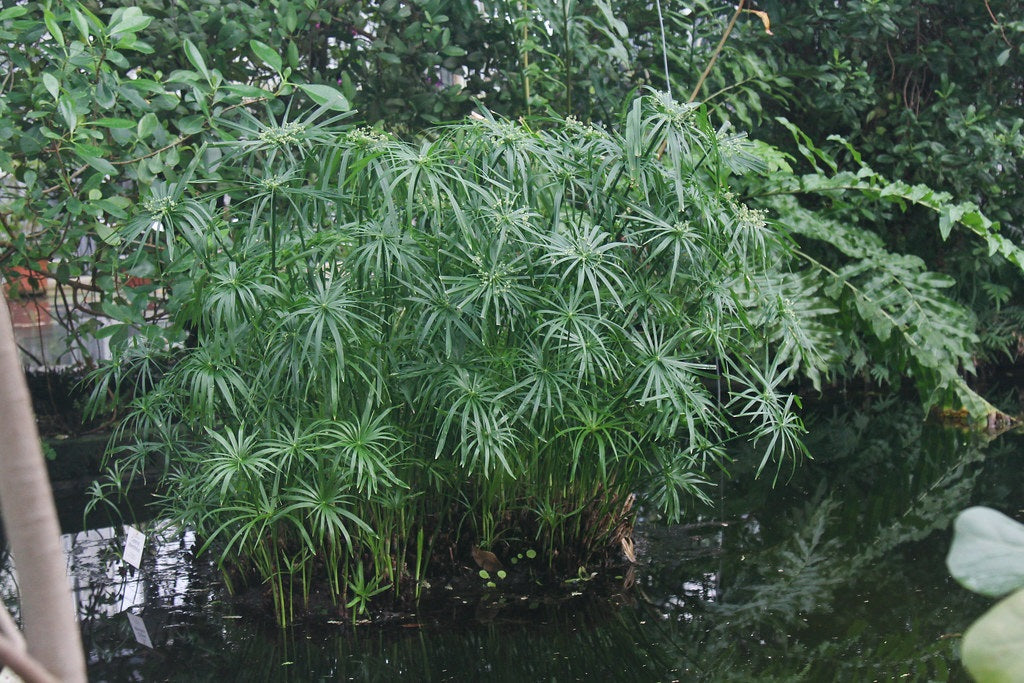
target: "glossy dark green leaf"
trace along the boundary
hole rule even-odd
[[[61,46],[65,46],[65,41],[63,33],[53,12],[48,9],[44,9],[43,12],[44,21],[46,28],[55,41]]]
[[[114,35],[128,33],[135,33],[147,27],[152,22],[152,17],[144,14],[140,8],[132,6],[119,8],[112,14],[110,22],[107,28],[108,35]]]
[[[54,99],[55,101],[58,100],[60,92],[60,86],[58,80],[51,74],[45,72],[42,76],[43,83],[47,90]]]
[[[307,94],[317,105],[330,109],[340,111],[346,111],[350,110],[349,104],[341,92],[330,86],[314,84],[298,84],[297,87]]]
[[[155,114],[150,112],[142,116],[137,125],[137,135],[140,140],[144,140],[152,136],[154,132],[160,128],[160,124]]]
[[[276,72],[280,73],[282,69],[283,65],[282,59],[279,53],[268,45],[256,40],[251,40],[249,44],[255,55],[268,66]]]
[[[212,78],[201,52],[188,38],[183,41],[183,49],[188,60],[199,73],[208,81]]]

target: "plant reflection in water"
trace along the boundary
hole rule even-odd
[[[685,525],[663,526],[648,518],[637,537],[637,562],[618,576],[591,576],[529,595],[505,587],[487,588],[476,575],[478,569],[467,556],[463,584],[455,577],[432,579],[417,612],[354,628],[348,619],[330,617],[283,631],[218,591],[214,567],[191,557],[192,536],[167,534],[147,546],[140,571],[124,567],[119,558],[125,537],[121,529],[79,532],[65,537],[89,651],[92,680],[392,680],[404,677],[427,681],[490,680],[707,680],[966,679],[957,659],[958,636],[990,603],[954,586],[943,563],[951,520],[971,503],[1018,510],[1022,476],[1008,455],[1020,451],[1021,437],[1010,433],[987,445],[960,432],[922,423],[919,412],[892,401],[874,401],[864,412],[844,413],[824,406],[809,411],[813,460],[776,487],[738,470],[720,511]],[[9,604],[14,592],[8,558],[2,558],[0,592]],[[141,644],[125,613],[140,614],[154,648]]]

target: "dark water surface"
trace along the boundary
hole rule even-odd
[[[419,612],[383,625],[353,626],[344,619],[283,632],[224,595],[208,562],[191,559],[192,538],[171,533],[149,543],[138,573],[118,560],[125,536],[119,526],[65,535],[93,681],[318,681],[322,680],[415,681],[823,681],[968,680],[957,660],[959,634],[993,602],[962,590],[948,576],[944,563],[953,516],[971,504],[987,504],[1021,519],[1024,438],[1006,434],[991,442],[922,422],[920,407],[895,400],[858,399],[856,405],[811,408],[806,416],[813,459],[783,470],[774,489],[771,472],[755,480],[739,453],[716,510],[695,510],[690,524],[669,527],[647,519],[637,533],[638,566],[634,572],[571,582],[540,596],[450,590],[434,585]],[[0,593],[11,606],[17,590],[6,551],[0,551]],[[77,511],[66,517],[65,528],[74,529]]]

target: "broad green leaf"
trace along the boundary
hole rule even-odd
[[[75,153],[82,156],[104,157],[107,152],[103,147],[85,143],[80,143],[75,145]]]
[[[116,202],[109,199],[97,199],[94,203],[105,212],[118,219],[126,219],[128,216],[123,207]]]
[[[187,116],[177,120],[176,123],[178,130],[182,135],[191,135],[203,131],[206,119],[203,115],[193,115]]]
[[[78,118],[73,105],[67,98],[61,98],[58,104],[58,110],[68,127],[69,131],[74,132],[77,127],[78,122]]]
[[[97,84],[95,92],[95,103],[102,109],[111,109],[116,103],[117,99],[114,90],[105,82],[102,80]]]
[[[24,5],[19,5],[3,9],[5,10],[0,11],[0,21],[2,21],[17,18],[24,15],[29,11]]]
[[[88,124],[106,128],[115,129],[129,129],[134,128],[138,125],[136,122],[129,119],[121,118],[101,118],[90,122]]]
[[[299,56],[296,41],[293,40],[288,42],[288,45],[286,49],[288,62],[291,67],[297,69],[299,65]]]
[[[348,111],[350,108],[348,102],[338,90],[330,86],[313,84],[299,84],[298,87],[304,91],[317,105],[340,111]]]
[[[226,84],[223,89],[231,94],[251,98],[259,98],[268,97],[272,95],[270,91],[254,86],[246,84]]]
[[[1024,526],[996,510],[980,506],[966,509],[958,515],[954,528],[954,537],[947,559],[947,566],[952,576],[962,585],[972,591],[993,597],[999,597],[1024,586]]]
[[[113,35],[123,33],[133,33],[143,29],[152,21],[152,17],[146,15],[137,7],[131,6],[126,8],[116,10],[113,14],[108,29],[108,35]]]
[[[978,683],[1013,683],[1021,680],[1021,674],[1024,670],[1024,590],[1019,590],[991,608],[968,629],[964,636],[961,647],[961,659],[966,669]]]
[[[139,139],[143,140],[152,135],[159,127],[159,122],[155,114],[151,112],[149,112],[140,119],[137,126],[137,134]]]
[[[65,39],[54,14],[50,10],[44,9],[44,22],[48,31],[57,43],[63,47],[65,44]]]
[[[256,56],[267,65],[271,67],[275,72],[280,73],[283,65],[281,56],[278,52],[266,44],[256,40],[250,40],[250,46]]]
[[[151,79],[141,78],[136,78],[122,82],[122,86],[136,90],[141,92],[157,94],[164,94],[167,92],[163,84]]]
[[[116,246],[121,243],[122,239],[117,233],[116,229],[104,223],[97,222],[96,227],[97,234],[107,245]]]
[[[211,80],[211,75],[199,50],[189,39],[185,39],[183,46],[186,56],[189,61],[203,76],[208,82]]]
[[[100,307],[105,314],[110,318],[116,320],[133,320],[132,310],[127,307],[112,301],[106,300],[100,303]]]
[[[43,83],[50,95],[56,100],[59,98],[59,94],[60,88],[58,80],[54,76],[49,73],[44,73],[42,76]]]
[[[129,49],[144,54],[152,54],[156,51],[147,43],[136,39],[136,34],[129,34],[118,41],[117,46],[120,49]]]
[[[78,147],[75,147],[75,154],[90,166],[101,173],[111,176],[117,175],[116,169],[109,161],[98,156],[94,156],[86,153]]]
[[[72,16],[72,20],[79,32],[83,40],[87,42],[90,34],[88,21],[83,13],[76,8],[73,8],[71,12]]]
[[[297,15],[294,8],[289,6],[284,14],[283,21],[283,25],[287,32],[290,34],[294,33],[297,27],[298,21]]]

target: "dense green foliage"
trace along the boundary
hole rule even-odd
[[[801,453],[794,397],[778,388],[801,354],[770,355],[765,342],[790,276],[771,267],[787,261],[791,245],[757,213],[735,202],[722,181],[755,162],[742,142],[716,133],[696,108],[661,97],[636,100],[619,133],[570,122],[540,131],[493,118],[440,129],[437,138],[413,145],[365,128],[342,130],[316,115],[264,125],[254,118],[218,149],[222,164],[249,172],[234,183],[190,176],[162,187],[144,202],[145,211],[121,229],[127,261],[142,260],[159,248],[172,326],[153,325],[126,339],[118,362],[101,370],[96,392],[117,395],[128,385],[136,396],[119,428],[134,442],[121,467],[139,476],[155,451],[168,463],[164,512],[223,545],[224,557],[251,561],[277,591],[279,614],[288,614],[286,577],[304,582],[322,566],[336,595],[363,583],[363,557],[374,582],[398,583],[409,566],[421,567],[439,535],[457,527],[486,546],[531,547],[570,569],[618,548],[632,520],[632,492],[645,490],[648,501],[676,519],[736,437],[757,441],[765,463]],[[170,343],[181,328],[195,329],[195,343],[183,350]]]
[[[148,261],[127,265],[116,257],[114,228],[160,174],[175,179],[190,166],[198,144],[235,135],[221,120],[239,120],[242,103],[326,92],[326,83],[340,88],[362,117],[414,132],[429,122],[460,117],[478,101],[499,115],[550,113],[612,123],[635,88],[648,84],[707,101],[714,117],[752,128],[780,151],[763,149],[774,173],[737,182],[732,189],[799,237],[801,251],[820,265],[802,267],[824,290],[806,286],[793,292],[810,296],[813,325],[788,343],[800,349],[815,338],[821,348],[804,353],[809,378],[851,376],[891,382],[913,375],[927,403],[965,402],[975,413],[986,409],[957,377],[979,357],[1018,352],[1021,257],[1014,241],[1019,199],[1001,179],[1011,177],[1022,142],[1012,68],[1021,58],[1013,40],[1021,30],[996,3],[950,8],[944,3],[764,4],[765,16],[693,3],[643,7],[624,2],[486,2],[478,6],[436,0],[412,3],[202,3],[188,10],[162,2],[109,10],[71,2],[43,10],[32,2],[2,10],[11,63],[0,123],[8,220],[0,268],[48,266],[73,309],[143,316],[152,292],[124,286],[154,273]],[[89,334],[96,324],[63,320],[73,334]],[[978,78],[971,67],[979,61],[996,65]],[[837,251],[829,237],[839,229],[846,235]],[[197,161],[204,178],[216,158]],[[1010,225],[1005,237],[989,217]],[[153,53],[151,45],[182,46]],[[929,329],[934,321],[949,321],[944,329]],[[713,50],[726,32],[721,55]]]
[[[220,541],[226,564],[252,566],[273,585],[279,617],[287,619],[294,586],[322,579],[356,613],[384,586],[416,585],[435,544],[534,545],[567,565],[607,554],[628,534],[633,493],[677,517],[738,440],[751,441],[761,468],[802,451],[795,390],[843,381],[915,382],[925,406],[963,406],[977,416],[994,410],[967,382],[979,354],[1016,351],[1020,337],[1019,197],[999,183],[1015,166],[1021,141],[1015,80],[959,72],[973,49],[1001,68],[1021,60],[1012,40],[1022,27],[1004,19],[997,2],[952,13],[936,3],[765,4],[766,14],[695,3],[535,2],[223,3],[210,0],[191,7],[156,1],[116,8],[76,2],[8,4],[0,12],[7,70],[0,110],[3,217],[0,268],[47,268],[72,314],[63,321],[72,335],[108,337],[115,359],[95,372],[95,400],[123,417],[118,433],[133,440],[111,481],[140,474],[154,451],[164,460],[165,513]],[[103,313],[113,324],[78,323],[75,311]],[[649,85],[676,93],[635,96]],[[444,126],[471,110],[479,119]]]
[[[829,6],[818,2],[762,3],[775,19],[775,37],[770,41],[752,40],[749,32],[738,37],[742,52],[756,54],[761,69],[773,73],[775,96],[759,112],[758,136],[784,146],[790,133],[774,117],[784,116],[820,144],[838,133],[880,174],[912,185],[922,183],[949,194],[954,202],[970,202],[999,224],[1005,236],[1019,245],[1022,237],[1021,217],[1024,207],[1015,188],[1024,144],[1020,106],[1023,25],[1014,2],[985,2],[844,2]],[[1020,332],[1024,318],[1019,261],[993,255],[997,250],[956,233],[934,232],[928,212],[893,213],[890,207],[865,207],[859,199],[838,193],[825,207],[843,222],[858,223],[879,235],[892,252],[916,254],[931,269],[953,277],[952,296],[977,314],[979,342],[973,351],[983,359],[1016,358],[1020,352]],[[832,151],[850,171],[856,171],[861,161],[843,150],[839,140]]]

